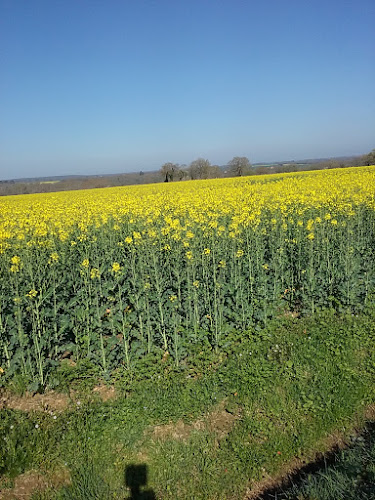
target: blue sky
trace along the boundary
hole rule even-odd
[[[361,154],[375,148],[375,2],[371,0],[257,0],[0,0],[0,175],[1,179],[51,175],[111,173],[157,169],[165,162],[189,163],[201,155],[216,164],[224,164],[234,156],[247,156],[252,162]]]

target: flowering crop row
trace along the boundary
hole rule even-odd
[[[312,312],[318,307],[339,307],[353,310],[363,307],[375,288],[375,166],[248,178],[201,181],[10,197],[0,199],[0,364],[3,377],[21,373],[42,386],[46,385],[51,368],[67,355],[75,360],[86,358],[100,365],[105,372],[122,365],[130,368],[134,360],[152,353],[169,351],[178,365],[192,344],[205,342],[218,350],[234,329],[246,329],[286,310],[299,313]]]

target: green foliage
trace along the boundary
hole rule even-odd
[[[1,444],[0,461],[0,475],[6,472],[9,477],[14,477],[35,465],[43,464],[47,455],[51,461],[56,456],[57,448],[60,442],[59,430],[61,431],[56,415],[39,412],[31,412],[26,416],[24,412],[4,409],[1,412],[0,439]]]
[[[306,227],[298,225],[298,216],[275,220],[272,211],[265,212],[259,225],[246,227],[240,237],[230,237],[230,220],[226,215],[214,222],[214,228],[197,227],[188,247],[174,245],[170,227],[161,240],[140,239],[127,244],[125,234],[140,234],[143,229],[125,218],[121,225],[110,220],[98,229],[91,226],[83,236],[78,226],[68,242],[56,238],[52,246],[57,260],[51,260],[51,248],[33,245],[20,248],[19,255],[22,265],[17,272],[11,272],[9,264],[13,257],[11,251],[0,254],[0,271],[5,278],[0,285],[0,387],[20,376],[27,389],[34,392],[59,386],[66,361],[77,366],[88,363],[104,377],[133,378],[141,370],[140,378],[153,369],[164,356],[170,357],[176,367],[183,368],[187,357],[198,359],[203,346],[205,364],[215,364],[214,353],[224,352],[233,332],[265,325],[273,317],[287,314],[307,316],[324,307],[356,314],[367,306],[375,289],[375,223],[373,210],[360,207],[352,217],[320,218],[315,208],[303,215],[315,224],[313,239],[308,240]],[[229,233],[217,231],[217,225]]]
[[[72,484],[66,487],[57,495],[56,500],[70,500],[74,498],[76,500],[107,500],[112,497],[114,498],[111,494],[111,487],[102,479],[100,471],[92,462],[88,461],[82,463],[76,468],[72,470],[71,478]]]

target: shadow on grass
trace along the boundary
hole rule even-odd
[[[344,498],[342,489],[346,489],[345,498],[367,500],[375,499],[375,491],[374,476],[368,468],[373,462],[373,456],[375,448],[375,422],[369,421],[356,439],[358,443],[343,449],[336,447],[329,452],[319,457],[316,461],[306,465],[285,479],[283,483],[279,486],[268,489],[258,496],[256,500],[290,500],[298,498],[329,498],[333,500]],[[330,494],[326,492],[329,486]],[[337,494],[333,493],[337,488]]]
[[[128,497],[128,500],[156,500],[155,493],[150,489],[146,489],[147,485],[147,481],[148,469],[146,464],[134,465],[136,464],[132,464],[127,466],[125,470],[125,482],[126,486],[130,489],[130,497]]]

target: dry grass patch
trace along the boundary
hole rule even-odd
[[[60,488],[69,484],[70,480],[70,476],[69,471],[65,468],[59,468],[59,469],[47,474],[42,472],[30,471],[24,473],[15,478],[14,483],[11,488],[8,489],[0,480],[0,500],[27,500],[37,491],[44,491],[51,489]]]
[[[187,441],[193,431],[198,431],[207,430],[216,434],[218,439],[222,439],[228,435],[234,426],[236,421],[240,418],[240,414],[231,413],[225,409],[225,400],[218,407],[201,418],[191,423],[186,423],[181,419],[175,423],[171,423],[155,426],[151,432],[151,435],[154,440],[164,440],[171,439]]]
[[[26,412],[33,411],[46,411],[61,412],[67,409],[71,399],[66,394],[58,393],[54,391],[49,392],[44,394],[26,394],[22,396],[17,396],[12,394],[4,393],[0,395],[0,410],[5,409],[21,410]]]

